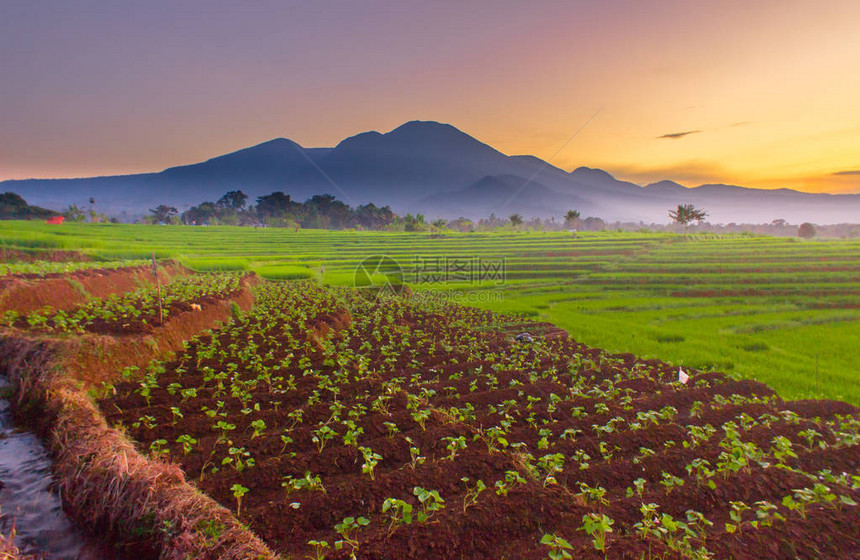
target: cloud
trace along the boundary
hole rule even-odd
[[[693,130],[689,131],[665,134],[661,136],[655,137],[658,139],[678,139],[686,136],[692,134],[700,133],[704,131],[701,130]]]
[[[832,173],[832,175],[839,176],[860,175],[860,169],[856,169],[858,170],[845,170]]]
[[[735,122],[728,126],[732,127],[735,127],[744,126],[752,124],[752,121],[741,121],[739,122]]]

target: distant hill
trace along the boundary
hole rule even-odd
[[[229,190],[242,189],[253,203],[256,197],[276,191],[287,192],[296,201],[327,192],[352,205],[370,202],[390,206],[399,213],[421,212],[430,217],[486,217],[491,211],[501,216],[517,211],[527,217],[561,217],[568,209],[577,208],[584,216],[593,215],[609,220],[668,222],[667,210],[681,203],[692,203],[707,210],[713,223],[767,222],[781,217],[792,222],[835,223],[857,221],[860,214],[860,195],[811,194],[785,189],[769,191],[726,185],[704,185],[690,189],[668,180],[645,186],[618,180],[604,170],[581,167],[569,173],[531,155],[508,156],[448,124],[411,120],[388,133],[366,132],[347,138],[332,148],[305,148],[289,139],[280,138],[194,164],[170,168],[158,173],[93,178],[7,181],[0,183],[0,191],[12,191],[41,206],[62,209],[73,203],[82,204],[94,197],[99,211],[128,218],[143,214],[160,203],[183,209],[206,200],[214,201]]]
[[[59,215],[57,212],[29,204],[21,197],[15,193],[7,192],[3,192],[0,196],[0,220],[21,220],[44,219]]]
[[[593,214],[600,213],[600,209],[596,207],[588,200],[572,194],[563,194],[537,182],[528,182],[525,178],[515,175],[497,175],[484,177],[469,186],[454,192],[441,193],[429,196],[419,203],[420,207],[429,209],[430,213],[453,217],[464,215],[468,217],[486,217],[493,213],[504,220],[511,213],[520,213],[526,216],[559,216],[558,208],[578,208],[582,212]]]

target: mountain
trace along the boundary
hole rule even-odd
[[[462,216],[485,217],[494,213],[502,219],[512,213],[521,213],[527,216],[552,216],[557,214],[559,208],[579,208],[583,212],[597,213],[597,209],[588,200],[577,196],[560,193],[538,182],[530,182],[522,177],[514,175],[498,175],[484,177],[463,189],[453,192],[441,193],[429,196],[418,204],[432,214],[453,217]]]
[[[207,200],[213,201],[229,190],[242,189],[253,203],[256,197],[282,190],[298,201],[327,192],[352,205],[370,202],[391,205],[396,212],[421,212],[429,216],[482,218],[493,212],[500,216],[516,212],[525,216],[560,217],[570,208],[609,220],[668,222],[667,210],[685,202],[708,210],[711,222],[768,222],[779,217],[794,222],[832,223],[854,221],[860,216],[860,195],[809,194],[787,189],[768,191],[729,185],[705,185],[689,188],[668,180],[644,186],[616,179],[604,170],[580,167],[569,173],[536,157],[527,155],[506,155],[450,125],[428,121],[410,121],[386,133],[366,132],[348,137],[332,148],[306,148],[291,140],[279,138],[204,161],[147,174],[73,179],[33,179],[0,182],[0,191],[15,192],[33,204],[61,210],[71,204],[85,205],[90,197],[95,198],[97,210],[131,219],[162,203],[183,209]]]

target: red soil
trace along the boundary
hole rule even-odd
[[[135,290],[143,283],[153,284],[155,279],[149,266],[118,269],[97,269],[83,270],[68,274],[58,274],[39,277],[32,275],[8,275],[0,278],[0,314],[10,310],[26,313],[46,307],[62,310],[69,310],[94,297],[103,297]],[[187,274],[187,269],[175,263],[167,263],[159,267],[159,272],[162,282],[166,282],[170,277],[181,274]]]
[[[642,503],[657,502],[661,512],[683,520],[688,509],[698,511],[714,524],[693,542],[705,546],[719,558],[853,558],[860,549],[860,507],[816,504],[809,507],[805,519],[781,506],[778,511],[786,518],[760,530],[726,531],[731,501],[779,503],[796,489],[813,486],[806,474],[826,470],[859,474],[858,444],[839,445],[834,422],[841,415],[856,416],[857,409],[844,403],[802,401],[787,404],[761,383],[732,380],[718,373],[696,374],[688,385],[677,384],[677,368],[655,360],[642,361],[629,354],[612,356],[573,341],[549,324],[521,323],[495,329],[466,328],[458,316],[390,304],[392,322],[375,322],[362,315],[371,311],[356,299],[348,322],[346,310],[308,310],[307,328],[289,324],[267,324],[303,349],[279,375],[295,378],[295,388],[278,392],[253,377],[250,363],[234,358],[239,367],[231,377],[251,384],[248,403],[205,380],[208,371],[224,371],[225,361],[196,354],[212,340],[203,336],[168,364],[148,399],[136,393],[137,383],[119,385],[117,396],[101,402],[109,422],[122,422],[144,450],[163,439],[172,459],[207,493],[226,507],[236,507],[231,487],[240,483],[251,490],[242,500],[242,518],[272,549],[303,557],[311,553],[308,540],[339,540],[332,527],[348,516],[367,516],[372,523],[358,533],[360,558],[449,559],[547,558],[548,548],[537,544],[543,534],[556,532],[572,543],[574,558],[603,558],[580,528],[583,515],[596,511],[614,519],[614,531],[607,540],[609,558],[681,558],[663,539],[640,537],[634,530]],[[715,488],[699,483],[684,467],[699,458],[716,465],[727,448],[720,425],[748,418],[760,423],[741,430],[741,440],[769,454],[775,436],[788,438],[797,457],[782,460],[787,469],[757,463],[714,477]],[[380,510],[386,497],[401,498],[420,508],[411,491],[416,486],[439,491],[448,506],[426,523],[389,529],[389,516]],[[289,349],[251,330],[231,329],[218,335],[218,347],[240,349],[254,343],[254,354],[273,364],[285,358]],[[358,443],[383,456],[372,479],[360,471],[364,459],[356,446],[343,444],[347,415],[331,420],[335,408],[359,412],[353,421],[363,432]],[[350,366],[327,362],[323,350],[327,342],[342,344],[368,360],[367,374],[361,375]],[[502,422],[501,406],[513,423],[505,440],[522,443],[522,451],[485,444],[486,430]],[[552,485],[526,464],[552,452],[566,458]],[[300,479],[308,472],[321,476],[326,492],[298,489],[287,495],[281,483],[287,475]],[[241,472],[221,463],[229,447],[244,448],[257,463]],[[519,471],[526,480],[502,496],[494,492],[494,482],[504,480],[506,471]],[[325,422],[339,434],[321,449],[312,439],[314,427]],[[484,481],[488,488],[470,508],[463,477]],[[345,371],[349,376],[336,395],[320,389],[319,381]],[[585,500],[579,485],[606,488],[606,503]],[[690,439],[690,427],[716,426],[717,434],[699,443]],[[467,446],[450,459],[445,438],[464,436]],[[525,330],[539,337],[535,345],[516,344],[510,335]],[[859,489],[829,483],[830,489],[860,502]],[[186,455],[176,439],[185,433],[198,439],[197,445]],[[215,421],[233,424],[228,444],[218,438]],[[669,407],[668,417],[652,422],[636,415]],[[424,427],[412,417],[412,405],[432,411]],[[381,347],[405,339],[413,341],[409,348],[400,344],[393,360]],[[172,385],[197,389],[197,396],[187,399],[167,389]],[[809,444],[801,431],[818,431],[823,446]],[[412,466],[409,446],[418,447],[426,462]],[[642,496],[626,492],[639,477],[646,481]],[[660,483],[670,474],[685,484],[667,489]],[[523,367],[498,367],[509,359],[522,359]],[[262,420],[267,428],[256,436],[251,421]],[[373,409],[376,397],[391,396],[385,407]],[[613,418],[620,419],[614,430],[597,431]],[[300,424],[288,415],[299,408],[305,413]],[[348,558],[347,549],[328,552],[332,558]],[[433,340],[433,354],[415,347]],[[307,357],[311,366],[298,366],[299,357]],[[552,406],[554,396],[566,397],[559,406]],[[756,515],[748,510],[744,519],[748,524]],[[601,397],[592,390],[614,391]],[[404,378],[392,391],[393,378]],[[152,417],[150,428],[139,420]],[[547,441],[539,430],[549,429]]]

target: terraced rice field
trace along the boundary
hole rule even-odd
[[[0,330],[2,368],[15,382],[18,403],[42,425],[54,455],[57,484],[70,512],[93,531],[107,532],[124,551],[153,556],[216,558],[521,559],[606,558],[707,560],[852,558],[860,546],[860,423],[856,407],[842,401],[786,401],[764,384],[585,345],[550,323],[458,305],[428,291],[431,287],[457,288],[457,283],[413,284],[416,289],[330,286],[310,280],[260,283],[232,271],[197,275],[165,262],[158,273],[169,312],[155,322],[158,284],[141,268],[78,271],[62,277],[8,275],[1,294],[22,287],[37,294],[61,280],[109,291],[74,304],[57,297],[49,309],[13,308],[25,299],[15,298]],[[608,239],[600,257],[653,255],[675,247],[666,240],[631,239],[643,245],[629,251],[622,239]],[[473,290],[517,290],[506,278],[492,278],[487,286],[459,284]]]
[[[203,228],[73,224],[56,227],[18,222],[0,224],[0,239],[6,246],[78,249],[102,259],[142,258],[152,254],[173,257],[198,270],[253,270],[270,279],[312,278],[331,285],[353,285],[356,268],[368,257],[387,254],[396,261],[415,291],[445,291],[454,300],[500,312],[515,312],[559,325],[580,341],[616,352],[630,352],[688,367],[716,370],[766,382],[787,398],[826,397],[860,404],[860,363],[855,359],[860,337],[860,241],[830,241],[741,236],[719,238],[694,236],[687,241],[675,235],[607,232],[581,234],[522,232],[429,235],[424,233],[304,231],[218,227]]]

